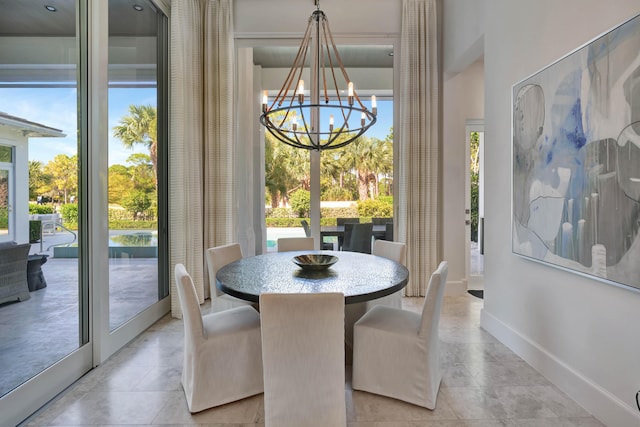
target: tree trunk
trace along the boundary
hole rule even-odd
[[[358,171],[357,174],[358,186],[359,200],[363,201],[367,199],[368,197],[368,176],[366,172]]]

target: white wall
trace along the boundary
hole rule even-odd
[[[442,5],[443,57],[443,70],[445,74],[452,75],[461,72],[481,57],[483,53],[484,16],[485,0],[442,0]]]
[[[465,151],[467,140],[465,129],[466,121],[472,119],[482,119],[484,115],[484,67],[482,61],[476,61],[466,69],[445,81],[443,91],[443,175],[444,179],[443,188],[444,195],[443,200],[443,256],[449,263],[449,272],[447,282],[447,293],[452,294],[466,292],[466,279],[465,252],[466,248],[465,223],[465,169],[469,167],[469,160],[466,156]]]
[[[510,124],[511,86],[571,51],[638,13],[638,2],[623,0],[600,1],[596,0],[542,0],[534,1],[493,0],[485,16],[484,48],[485,80],[485,128],[486,188],[485,295],[482,326],[496,336],[608,426],[639,426],[640,420],[634,398],[640,386],[640,293],[601,282],[520,258],[511,253],[511,214],[510,193],[511,171],[511,137]]]

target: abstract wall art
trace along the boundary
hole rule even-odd
[[[615,284],[640,290],[640,14],[513,86],[512,101],[513,171],[512,192],[512,247],[514,253]]]

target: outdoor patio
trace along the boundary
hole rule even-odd
[[[0,366],[4,367],[0,373],[0,394],[2,396],[79,347],[78,258],[57,258],[53,256],[53,245],[74,241],[69,232],[56,232],[55,234],[45,235],[41,252],[39,243],[32,244],[30,254],[41,253],[49,255],[42,268],[47,284],[45,288],[30,292],[30,300],[0,304]],[[114,329],[158,300],[157,269],[157,258],[110,258],[110,293],[110,329]]]

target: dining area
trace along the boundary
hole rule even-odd
[[[329,349],[310,348],[295,354],[318,353],[324,364],[328,354],[337,372],[332,372],[329,406],[338,408],[331,412],[339,415],[344,410],[348,427],[369,427],[377,425],[419,426],[440,425],[463,426],[577,425],[602,426],[599,422],[504,345],[478,325],[483,305],[483,300],[466,295],[444,295],[439,319],[440,359],[442,377],[435,408],[431,409],[388,396],[360,389],[355,378],[356,363],[338,365],[339,353],[344,346],[337,346],[340,332],[335,320],[340,317],[339,309],[324,314],[334,320],[330,323],[334,345]],[[183,384],[185,360],[185,316],[181,319],[167,315],[127,345],[107,362],[92,370],[24,422],[21,426],[102,425],[214,425],[218,427],[263,427],[274,423],[267,420],[267,400],[273,393],[265,383],[264,371],[267,365],[262,365],[263,372],[253,371],[249,378],[254,380],[255,388],[244,397],[192,413]],[[229,346],[231,363],[218,355],[202,362],[209,368],[222,364],[229,372],[228,382],[248,381],[242,370],[245,362],[237,346]],[[298,379],[299,384],[292,385],[287,375],[281,379],[288,387],[295,386],[301,400],[309,399],[307,387],[320,387],[308,361]],[[260,314],[251,307],[251,337],[256,345],[253,361],[258,367],[263,358]],[[401,297],[402,310],[420,317],[424,310],[425,297]],[[208,298],[198,309],[192,319],[202,319],[204,331],[211,327],[212,301]],[[296,302],[304,315],[297,314],[289,318],[292,324],[299,320],[319,322],[307,306]],[[216,389],[229,393],[224,382],[210,382],[210,391]],[[309,415],[300,426],[315,425]],[[398,364],[387,364],[386,375],[394,375],[390,367]]]
[[[347,426],[345,387],[350,382],[352,389],[400,400],[434,411],[442,375],[440,364],[438,326],[447,274],[447,262],[442,262],[430,277],[428,290],[421,310],[415,312],[402,310],[402,295],[410,276],[405,265],[405,244],[380,239],[374,241],[371,253],[346,251],[314,250],[313,238],[295,237],[278,239],[278,252],[244,257],[238,243],[209,248],[206,257],[210,280],[211,312],[201,311],[192,279],[182,263],[175,266],[175,277],[179,299],[184,315],[184,357],[181,381],[189,411],[194,414],[257,395],[264,395],[264,426]]]

